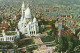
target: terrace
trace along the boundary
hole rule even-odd
[[[14,31],[9,31],[5,33],[7,34],[5,35],[16,35],[18,33]]]

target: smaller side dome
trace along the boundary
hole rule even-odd
[[[37,22],[37,20],[34,16],[33,22]]]

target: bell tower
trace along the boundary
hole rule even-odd
[[[22,9],[22,15],[21,20],[25,19],[24,18],[24,14],[25,8],[24,2],[23,0]]]

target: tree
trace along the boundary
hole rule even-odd
[[[14,41],[15,43],[19,48],[20,40],[19,38],[15,38]]]
[[[12,48],[14,48],[14,52],[17,53],[22,53],[19,49],[18,51],[18,47],[16,46],[14,47]]]
[[[61,51],[64,53],[64,52],[71,53],[75,53],[74,49],[75,49],[76,46],[80,45],[79,41],[77,37],[73,36],[65,35],[67,36],[63,36],[59,37],[58,44],[59,44],[58,49],[59,53],[61,53]]]
[[[28,48],[30,47],[26,47],[26,49],[27,53],[34,53],[31,51],[38,49],[38,46],[34,46],[32,47]]]
[[[40,27],[39,30],[40,33],[44,32],[46,30],[44,28]]]

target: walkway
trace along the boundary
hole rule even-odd
[[[37,44],[43,44],[42,40],[39,38],[33,38],[33,39],[36,45]],[[39,51],[40,50],[44,50],[49,49],[45,46],[47,45],[40,45],[42,46],[38,46]]]

